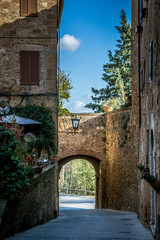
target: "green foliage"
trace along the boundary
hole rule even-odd
[[[1,194],[3,197],[7,197],[11,199],[14,199],[18,194],[21,190],[29,181],[29,180],[26,173],[25,175],[25,169],[20,163],[16,155],[15,156],[15,151],[17,143],[17,140],[15,136],[11,130],[4,127],[5,126],[0,126],[0,184]]]
[[[31,166],[28,165],[25,169],[25,174],[26,174],[28,178],[32,178],[33,177],[35,173],[35,169]]]
[[[92,100],[93,102],[86,105],[85,107],[90,108],[96,112],[103,112],[103,104],[113,107],[113,109],[117,109],[121,108],[128,103],[128,96],[131,95],[131,30],[130,26],[127,22],[126,13],[122,8],[120,16],[120,26],[115,26],[120,35],[120,39],[117,40],[116,49],[113,54],[109,49],[108,54],[109,62],[103,65],[103,69],[104,73],[103,74],[102,80],[105,81],[106,85],[105,87],[98,90],[94,88],[91,89],[93,93]]]
[[[12,159],[13,153],[15,151],[17,143],[17,140],[15,136],[10,129],[6,129],[4,126],[0,126],[0,164],[4,164],[5,161],[5,163],[9,161],[10,161],[11,157]]]
[[[141,171],[142,176],[141,174],[141,179],[143,179],[147,181],[148,182],[153,182],[157,179],[152,175],[150,175],[150,170],[148,166],[145,166],[141,164],[136,167]]]
[[[65,73],[65,72],[60,70],[59,78],[58,78],[59,94],[59,110],[58,114],[61,116],[64,115],[69,112],[68,109],[64,108],[64,102],[66,101],[68,102],[70,98],[70,90],[74,87],[71,85],[71,81],[68,74],[67,76]]]
[[[40,134],[38,136],[36,140],[31,141],[28,145],[28,150],[31,152],[33,148],[35,149],[40,153],[42,149],[46,149],[46,150],[49,154],[56,155],[57,151],[57,148],[55,142],[55,137],[56,133],[55,129],[55,125],[52,119],[52,117],[48,109],[43,106],[31,105],[27,105],[25,106],[21,106],[15,107],[11,109],[11,113],[13,113],[21,117],[33,119],[33,120],[41,122]]]
[[[61,188],[68,188],[82,190],[95,191],[95,170],[93,166],[88,161],[81,159],[79,160],[74,160],[66,164],[62,169],[60,175],[60,180],[59,184]],[[80,194],[80,192],[77,193]]]

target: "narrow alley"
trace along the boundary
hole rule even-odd
[[[77,240],[153,240],[150,232],[141,226],[137,219],[136,213],[123,212],[110,210],[100,210],[94,209],[94,198],[90,198],[86,197],[66,195],[62,195],[60,198],[60,214],[58,218],[51,221],[47,223],[24,232],[7,239],[8,240],[70,240],[68,239]]]

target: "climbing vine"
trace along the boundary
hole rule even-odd
[[[20,117],[29,118],[33,120],[41,122],[40,132],[36,138],[36,140],[33,139],[28,145],[28,149],[30,152],[34,149],[33,148],[37,150],[40,155],[41,150],[44,149],[48,152],[49,155],[53,155],[55,156],[57,152],[57,149],[55,141],[56,132],[55,129],[55,124],[52,119],[49,109],[43,106],[31,105],[27,105],[25,106],[19,106],[11,108],[11,112],[9,113],[14,114],[20,116]]]
[[[27,169],[22,165],[18,159],[18,158],[15,153],[15,151],[17,144],[17,139],[14,133],[13,133],[11,129],[9,129],[4,126],[0,126],[0,188],[1,190],[0,194],[4,197],[11,198],[9,199],[14,199],[25,185],[29,182],[29,178],[27,172],[26,173]]]

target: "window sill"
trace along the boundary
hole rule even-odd
[[[34,85],[39,86],[39,83],[20,83],[20,85],[24,86],[28,86],[32,85],[33,86]]]

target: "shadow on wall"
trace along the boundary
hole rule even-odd
[[[58,212],[57,199],[58,198],[57,193],[57,166],[53,166],[48,170],[40,175],[36,178],[32,180],[31,184],[26,186],[16,199],[7,201],[0,226],[0,240],[13,235],[16,233],[29,229],[46,222],[58,216]],[[0,203],[1,205],[1,198]]]

